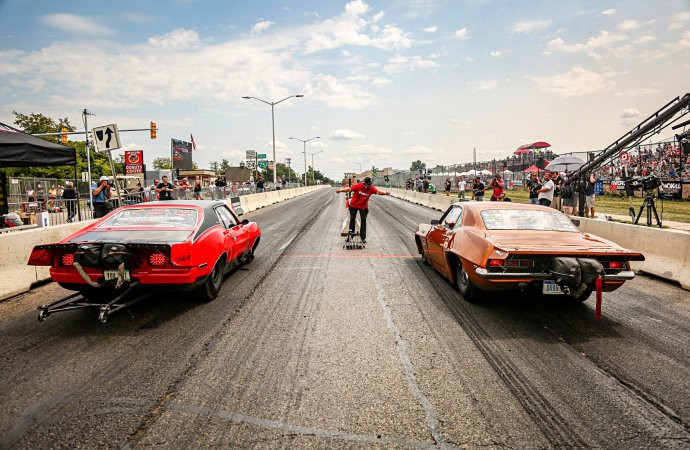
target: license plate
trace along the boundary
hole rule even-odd
[[[118,271],[116,270],[104,270],[104,277],[106,281],[118,279]],[[124,272],[124,280],[127,281],[131,281],[130,277],[130,273],[127,269]]]
[[[552,280],[544,280],[543,285],[543,294],[550,295],[563,295],[564,293],[556,282]]]

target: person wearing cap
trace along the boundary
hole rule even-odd
[[[91,186],[92,196],[92,201],[94,209],[94,218],[101,218],[108,214],[109,210],[107,206],[108,202],[111,197],[111,192],[107,176],[100,176],[98,183],[94,181]]]
[[[476,176],[472,188],[473,192],[472,196],[472,200],[478,201],[482,201],[485,191],[486,187],[484,183],[482,183],[480,177]]]
[[[368,203],[370,196],[375,194],[380,195],[390,195],[389,192],[380,191],[372,185],[372,181],[370,177],[366,177],[362,183],[356,183],[350,187],[346,187],[336,190],[337,193],[346,192],[352,192],[353,194],[349,203],[350,221],[349,225],[350,235],[354,234],[355,229],[357,212],[359,211],[361,221],[360,228],[360,236],[363,243],[366,243],[366,220],[368,213]]]

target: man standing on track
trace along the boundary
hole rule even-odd
[[[359,211],[361,220],[360,229],[360,235],[362,243],[366,243],[366,220],[368,213],[368,203],[370,196],[375,194],[382,195],[391,195],[387,192],[379,191],[376,187],[372,186],[372,181],[370,177],[365,177],[363,183],[357,183],[350,187],[346,187],[336,190],[337,193],[346,192],[353,192],[353,195],[349,203],[350,221],[349,225],[350,235],[353,235],[355,230],[357,212]]]

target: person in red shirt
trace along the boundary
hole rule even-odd
[[[492,201],[497,201],[504,192],[505,184],[500,174],[497,174],[494,178],[491,184],[493,191],[492,195],[490,199]]]
[[[366,220],[368,213],[368,203],[370,196],[375,194],[380,195],[390,195],[389,192],[380,191],[372,185],[372,178],[366,177],[362,183],[357,183],[349,187],[345,187],[337,190],[336,193],[345,192],[352,192],[353,194],[349,203],[350,221],[349,225],[350,235],[354,234],[355,229],[357,212],[359,211],[361,220],[360,229],[360,236],[363,243],[366,243]]]

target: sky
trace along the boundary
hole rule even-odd
[[[121,129],[144,128],[154,120],[159,130],[155,141],[145,132],[121,133],[123,149],[143,149],[146,163],[170,154],[170,138],[197,141],[194,159],[202,169],[224,158],[236,166],[250,149],[272,156],[271,106],[242,96],[258,97],[270,103],[301,93],[275,106],[276,160],[290,159],[295,171],[304,172],[303,144],[297,140],[320,136],[307,144],[307,153],[314,153],[315,168],[334,178],[374,166],[404,169],[419,158],[430,166],[469,162],[475,147],[478,161],[506,157],[522,144],[547,140],[556,154],[602,149],[671,100],[690,91],[690,0],[640,1],[491,1],[487,0],[289,1],[98,1],[0,0],[0,122],[13,123],[13,111],[68,118],[82,130],[81,110],[93,111],[88,128],[114,123]],[[670,129],[657,137],[668,138]]]

